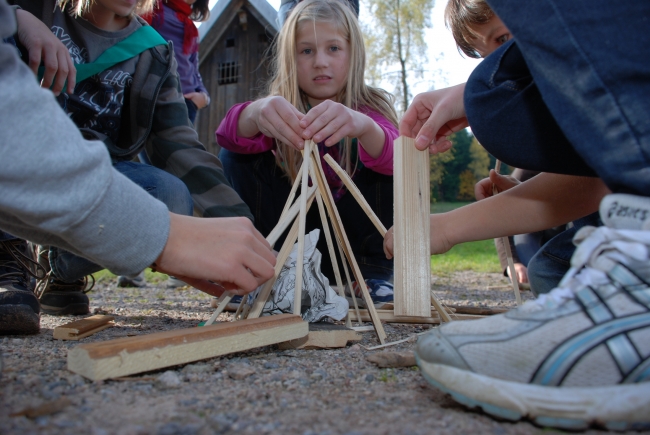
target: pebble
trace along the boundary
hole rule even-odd
[[[180,387],[181,383],[182,383],[180,378],[176,372],[171,370],[165,372],[157,378],[156,382],[159,387],[164,388],[176,388]]]
[[[246,378],[252,375],[256,372],[252,367],[246,364],[231,364],[227,370],[229,377],[236,380],[241,380]]]

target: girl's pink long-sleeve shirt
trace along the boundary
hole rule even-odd
[[[232,152],[243,154],[254,154],[276,149],[275,140],[260,133],[250,138],[238,137],[237,132],[238,121],[241,113],[251,102],[247,102],[235,105],[230,109],[216,131],[217,143],[222,147]],[[385,137],[384,146],[381,154],[376,158],[371,157],[362,146],[358,146],[359,158],[365,167],[381,174],[388,175],[393,175],[393,142],[399,135],[398,129],[392,123],[379,113],[367,107],[361,107],[359,112],[368,116],[384,131]]]

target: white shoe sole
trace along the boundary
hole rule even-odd
[[[416,356],[417,362],[426,380],[437,388],[449,394],[457,401],[470,408],[480,407],[487,413],[502,419],[514,421],[526,418],[541,426],[575,430],[580,430],[595,426],[617,431],[650,428],[650,382],[599,387],[551,387],[519,383],[493,378],[453,367],[427,362],[420,359]]]

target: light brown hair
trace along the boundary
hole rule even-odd
[[[482,56],[476,51],[472,45],[472,41],[476,36],[470,26],[475,25],[486,24],[495,14],[485,0],[449,0],[445,9],[445,21],[446,25],[451,31],[459,50],[471,58],[481,58]]]

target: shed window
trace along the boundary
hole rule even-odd
[[[240,65],[235,62],[227,62],[219,64],[218,81],[219,85],[224,85],[228,84],[237,83],[239,75]]]
[[[227,38],[226,41],[226,48],[235,47],[235,39],[233,38]]]

